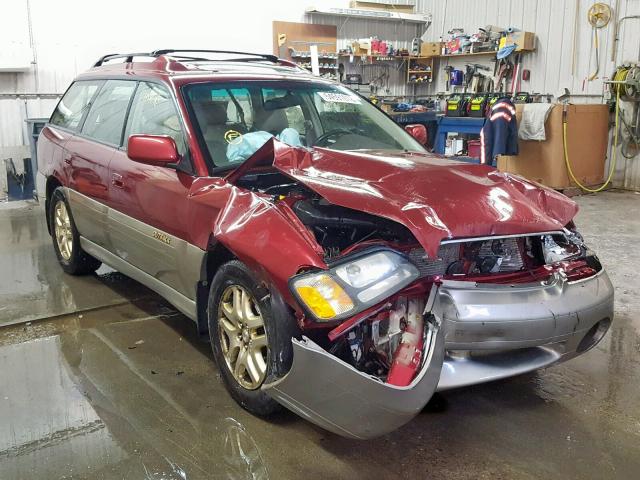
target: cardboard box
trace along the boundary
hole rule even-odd
[[[535,46],[536,40],[535,33],[531,32],[518,31],[508,34],[500,40],[500,49],[504,46],[515,44],[517,45],[515,51],[535,51]]]
[[[608,105],[567,105],[567,146],[572,169],[577,179],[586,186],[600,185],[604,180],[604,172],[608,146],[609,116]],[[499,156],[497,166],[499,170],[517,174],[555,189],[565,189],[576,185],[569,178],[564,158],[563,147],[562,117],[563,105],[557,104],[552,108],[545,126],[546,138],[544,142],[519,140],[519,156]],[[520,123],[524,105],[519,103],[516,107],[516,117]]]
[[[360,55],[372,55],[371,44],[371,39],[360,39],[360,40],[352,42],[351,47],[353,54],[357,56]]]
[[[442,44],[439,42],[422,42],[420,52],[420,57],[430,57],[437,56],[441,55],[442,51]]]

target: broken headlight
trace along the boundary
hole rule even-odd
[[[548,234],[543,236],[542,241],[542,246],[545,263],[550,264],[562,261],[575,259],[583,256],[585,250],[582,241],[582,237],[578,234],[570,231],[569,234]]]
[[[317,321],[332,321],[351,316],[376,304],[405,287],[419,277],[419,271],[409,259],[399,253],[389,250],[364,251],[352,256],[346,261],[340,262],[328,270],[298,275],[290,280],[290,287],[297,299]]]

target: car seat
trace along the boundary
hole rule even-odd
[[[209,100],[200,102],[193,101],[193,107],[205,141],[207,145],[211,158],[216,166],[226,165],[228,162],[226,155],[226,149],[228,144],[225,138],[225,133],[231,128],[227,123],[227,108],[228,102],[224,101],[213,101]]]
[[[259,130],[268,132],[275,136],[279,134],[283,130],[289,127],[288,119],[284,110],[282,109],[277,109],[273,110],[264,110],[258,115],[254,126],[255,130]]]

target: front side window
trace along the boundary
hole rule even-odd
[[[179,117],[171,95],[166,88],[158,84],[146,82],[141,82],[136,92],[130,111],[126,130],[125,139],[134,134],[161,135],[167,135],[173,138],[180,154],[184,155],[186,148],[185,140]]]
[[[77,81],[67,91],[58,104],[50,119],[51,124],[70,129],[75,130],[78,126],[83,116],[90,107],[90,103],[102,82],[98,81]]]
[[[367,101],[345,87],[317,82],[245,81],[241,83],[200,83],[186,86],[183,91],[198,130],[216,167],[236,166],[248,158],[270,138],[274,137],[293,146],[312,149],[318,147],[344,151],[365,150],[408,151],[424,152],[424,148],[395,123]]]
[[[136,86],[136,81],[118,80],[107,80],[96,97],[87,116],[82,128],[82,133],[94,139],[110,144],[120,146],[127,109]]]

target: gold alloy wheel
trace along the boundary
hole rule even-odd
[[[243,387],[250,390],[256,390],[262,383],[266,375],[267,365],[267,337],[263,319],[255,299],[246,289],[238,285],[231,285],[224,290],[218,308],[218,331],[223,355],[228,368],[238,383]]]
[[[59,201],[55,206],[54,215],[54,231],[55,237],[59,251],[64,260],[68,261],[71,257],[73,250],[73,237],[71,224],[69,215],[67,210],[66,205],[63,201]]]

